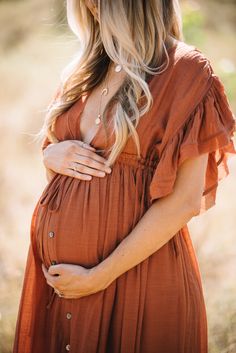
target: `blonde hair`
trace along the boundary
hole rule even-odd
[[[41,136],[47,136],[51,142],[58,142],[54,132],[54,125],[58,116],[65,112],[83,95],[87,93],[102,81],[107,74],[109,63],[113,62],[121,64],[126,74],[125,80],[107,104],[104,110],[102,119],[105,123],[107,111],[115,104],[114,123],[115,141],[109,151],[108,165],[113,164],[125,145],[129,136],[133,138],[140,158],[140,145],[136,128],[140,118],[152,107],[153,99],[147,81],[152,75],[161,73],[168,66],[169,60],[166,43],[170,37],[178,40],[182,40],[182,22],[178,0],[118,0],[114,1],[102,0],[98,1],[98,22],[86,5],[84,0],[67,0],[67,15],[69,26],[78,38],[81,44],[81,50],[79,54],[65,69],[62,76],[61,88],[58,95],[48,108],[44,124],[40,132]],[[139,107],[140,98],[145,98],[145,104]],[[167,60],[167,66],[163,59],[165,53]]]

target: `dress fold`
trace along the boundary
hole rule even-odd
[[[225,93],[223,84],[217,76],[213,74],[211,78],[211,85],[199,104],[189,116],[183,123],[178,130],[173,132],[166,145],[159,157],[159,161],[150,185],[150,194],[152,203],[156,199],[169,195],[173,190],[179,166],[187,159],[197,157],[202,154],[208,153],[208,159],[204,189],[202,196],[200,214],[204,212],[216,204],[216,191],[219,181],[229,174],[228,163],[228,159],[236,153],[233,137],[236,130],[236,126],[235,117],[231,110]],[[159,144],[155,147],[160,150]]]

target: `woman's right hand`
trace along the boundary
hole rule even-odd
[[[43,151],[43,162],[47,170],[56,173],[65,175],[79,179],[84,180],[91,180],[92,176],[103,177],[112,170],[106,164],[107,160],[95,152],[96,150],[95,148],[81,141],[77,140],[66,140],[56,143],[52,143],[47,146]],[[51,172],[51,177],[53,174]]]

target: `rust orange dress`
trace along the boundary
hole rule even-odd
[[[161,248],[145,260],[116,279],[107,289],[79,299],[67,299],[58,297],[46,282],[41,269],[42,262],[48,267],[53,263],[65,263],[78,264],[90,268],[105,259],[130,232],[154,201],[172,193],[179,165],[187,159],[207,152],[209,156],[202,199],[201,214],[215,204],[218,182],[229,173],[227,163],[228,157],[236,154],[235,146],[232,138],[235,130],[235,118],[230,108],[222,83],[214,73],[209,60],[195,47],[179,41],[169,52],[170,61],[168,69],[160,75],[152,77],[148,84],[154,99],[152,109],[142,117],[137,128],[141,144],[141,160],[137,159],[135,145],[131,136],[115,163],[112,172],[103,178],[93,177],[91,181],[84,181],[58,174],[45,187],[33,213],[31,225],[31,237],[16,328],[13,353],[20,353],[109,353],[204,353],[208,352],[206,311],[198,263],[187,225],[182,228]],[[59,140],[80,139],[79,120],[87,99],[82,97],[65,113],[58,118],[54,129]],[[102,126],[91,140],[91,145],[99,149],[106,147],[104,131]],[[43,148],[49,143],[46,138]]]

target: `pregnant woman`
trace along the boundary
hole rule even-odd
[[[218,182],[229,173],[227,162],[229,157],[236,154],[233,138],[235,119],[228,102],[222,83],[214,73],[209,61],[200,50],[182,40],[178,1],[144,0],[103,0],[97,1],[67,0],[67,12],[69,24],[81,41],[81,54],[66,71],[59,89],[49,107],[43,128],[44,140],[42,147],[48,182],[33,212],[31,227],[31,241],[29,249],[14,341],[13,353],[130,353],[207,353],[207,319],[200,272],[187,224],[191,218],[204,212],[215,204]]]

